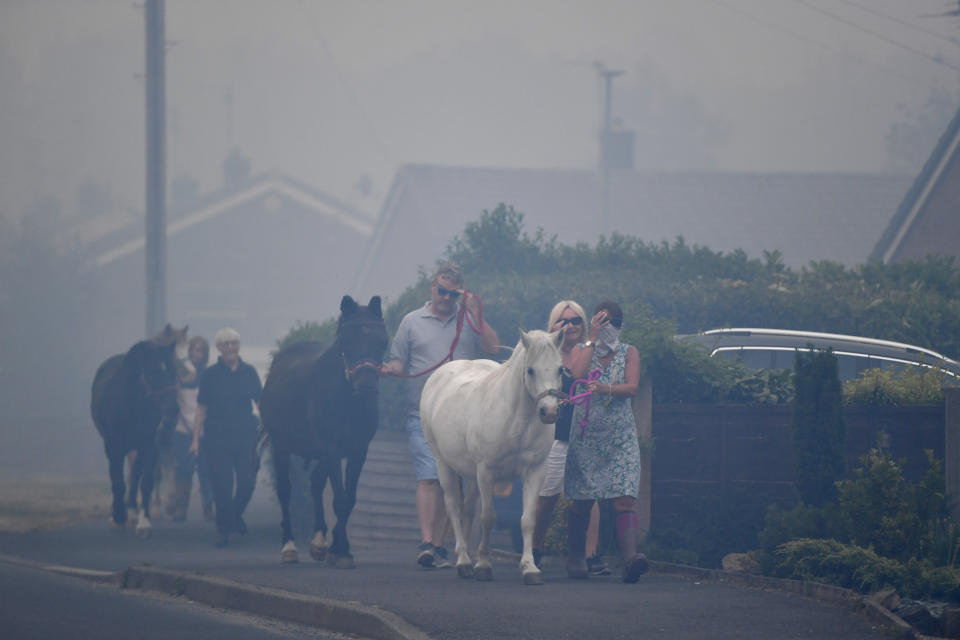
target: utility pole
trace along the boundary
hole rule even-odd
[[[625,74],[623,70],[609,70],[604,67],[603,63],[598,61],[593,64],[604,84],[604,114],[602,128],[600,136],[601,142],[600,165],[602,176],[602,193],[601,228],[604,234],[608,234],[610,230],[609,191],[611,160],[608,146],[612,137],[611,124],[612,102],[612,78]]]
[[[146,53],[145,76],[146,120],[146,214],[145,227],[146,249],[146,326],[147,338],[155,335],[163,328],[166,318],[166,223],[165,74],[165,0],[145,0],[145,16]]]

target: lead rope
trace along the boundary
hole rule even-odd
[[[460,339],[463,327],[465,321],[474,332],[478,335],[482,334],[484,326],[484,322],[482,312],[482,302],[479,295],[474,294],[478,302],[477,323],[480,326],[475,325],[466,310],[465,297],[471,292],[468,290],[464,290],[464,304],[460,305],[457,316],[456,334],[451,344],[448,354],[436,364],[425,370],[415,374],[411,374],[388,372],[388,375],[403,378],[413,378],[425,375],[435,370],[447,362],[452,361],[454,353]]]
[[[571,385],[569,398],[567,401],[575,406],[585,405],[584,415],[580,422],[580,437],[582,438],[585,433],[585,428],[588,420],[590,408],[590,398],[593,393],[589,389],[578,394],[575,392],[578,385],[582,385],[586,386],[591,382],[598,380],[601,376],[602,372],[600,368],[596,368],[589,372],[588,377],[584,379],[578,379]]]

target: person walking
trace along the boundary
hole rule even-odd
[[[210,475],[216,511],[217,547],[227,546],[230,533],[246,534],[247,528],[242,516],[254,490],[258,463],[256,448],[258,421],[252,410],[259,403],[262,387],[258,372],[239,358],[240,334],[231,328],[223,328],[215,336],[215,344],[220,354],[217,363],[205,370],[200,378],[197,401],[196,422],[190,452],[204,456]]]
[[[198,473],[202,505],[205,519],[210,520],[213,515],[212,491],[207,478],[206,465],[198,466],[198,456],[190,451],[196,420],[199,380],[208,363],[209,357],[209,342],[201,336],[194,336],[188,342],[188,356],[195,369],[193,376],[187,375],[187,367],[178,367],[178,382],[177,395],[179,410],[179,417],[171,439],[172,465],[172,488],[167,500],[168,512],[176,523],[186,521],[194,473]]]
[[[630,401],[639,387],[641,367],[637,348],[619,342],[623,321],[623,309],[614,301],[604,301],[597,305],[591,322],[589,339],[576,349],[571,368],[574,378],[585,378],[589,370],[600,369],[600,377],[587,385],[592,393],[588,416],[585,403],[577,406],[574,411],[564,477],[564,494],[573,501],[568,510],[568,575],[573,578],[587,578],[589,574],[585,556],[585,542],[590,509],[595,499],[610,500],[616,515],[616,535],[622,562],[622,581],[634,584],[647,569],[646,556],[637,552],[639,537],[639,522],[635,502],[639,487],[641,458],[636,424]]]
[[[546,535],[553,518],[554,509],[563,490],[564,476],[571,422],[573,414],[573,404],[563,403],[555,427],[555,438],[546,462],[547,469],[536,507],[533,540],[533,554],[536,565],[540,567]],[[574,363],[574,350],[586,334],[587,321],[585,312],[580,304],[572,300],[561,300],[551,310],[547,324],[547,331],[564,331],[564,340],[561,349],[565,369],[562,376],[562,390],[565,396],[569,394],[574,379],[569,369]],[[586,536],[586,552],[589,575],[608,575],[610,571],[597,552],[599,533],[599,504],[594,500]]]
[[[473,325],[479,327],[479,333],[472,331],[465,321],[451,359],[473,359],[482,354],[495,355],[499,348],[499,338],[488,322],[481,323],[480,302],[476,296],[463,290],[463,273],[457,263],[447,262],[439,266],[431,281],[431,298],[421,307],[407,314],[402,320],[394,337],[388,360],[383,366],[384,373],[410,375],[408,382],[406,430],[409,448],[417,477],[416,508],[422,543],[418,546],[417,564],[426,569],[452,566],[446,560],[447,550],[442,546],[448,523],[434,457],[422,431],[419,409],[420,399],[427,377],[426,373],[447,357],[457,336],[457,317],[462,303]]]

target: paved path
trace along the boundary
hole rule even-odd
[[[144,564],[219,577],[324,598],[365,603],[395,614],[437,640],[492,638],[511,640],[582,638],[700,638],[721,639],[764,638],[803,639],[840,638],[858,640],[889,638],[889,631],[840,606],[775,590],[752,589],[652,572],[636,585],[622,585],[615,575],[582,582],[567,579],[560,563],[548,563],[545,570],[546,586],[524,587],[515,564],[504,559],[495,564],[495,581],[487,583],[458,579],[452,570],[422,571],[414,562],[415,548],[408,544],[355,548],[356,570],[338,570],[310,561],[301,542],[301,564],[280,565],[278,509],[261,486],[248,514],[249,534],[221,550],[213,549],[214,534],[211,525],[195,520],[179,525],[157,520],[152,540],[137,540],[130,531],[111,529],[106,521],[93,521],[49,532],[25,534],[0,534],[0,554],[90,569],[113,571]]]

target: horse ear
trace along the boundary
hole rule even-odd
[[[382,313],[381,300],[380,296],[372,296],[368,304],[368,308],[370,312],[374,313],[377,317],[382,317]]]
[[[522,329],[519,329],[521,341],[525,349],[529,349],[530,339],[528,333]]]
[[[564,330],[556,330],[558,331],[551,332],[550,335],[558,347],[562,347],[564,340]]]
[[[345,295],[342,299],[340,309],[343,314],[347,315],[351,314],[357,310],[358,306],[351,296]]]

